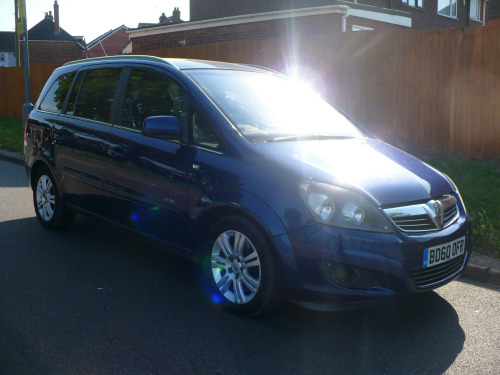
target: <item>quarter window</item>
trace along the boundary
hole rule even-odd
[[[192,116],[191,127],[191,136],[193,144],[206,148],[220,150],[220,143],[213,128],[210,125],[206,119],[197,112],[193,112]]]
[[[127,88],[122,114],[121,125],[132,129],[141,130],[147,117],[164,115],[171,116],[176,116],[180,123],[183,110],[185,93],[181,88],[167,76],[157,72],[146,70],[132,69]]]
[[[113,69],[99,69],[87,71],[80,90],[74,111],[75,116],[87,118],[93,120],[105,122],[109,122],[112,106],[121,72],[121,69],[111,68]]]
[[[454,18],[457,18],[457,1],[455,0],[438,0],[438,14]]]
[[[75,76],[75,73],[71,73],[69,74],[61,75],[52,85],[39,106],[39,110],[55,113],[61,113],[62,111],[65,99],[68,92]]]

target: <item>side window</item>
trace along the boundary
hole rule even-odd
[[[61,75],[53,84],[39,106],[39,110],[56,113],[61,113],[64,103],[67,94],[75,77],[75,73],[68,73],[70,74]]]
[[[113,102],[118,83],[121,73],[121,69],[113,68],[107,69],[99,69],[87,71],[79,92],[77,100],[74,109],[74,115],[98,121],[109,122]]]
[[[192,132],[191,136],[193,144],[203,147],[216,150],[221,150],[221,145],[218,139],[214,130],[210,125],[206,119],[197,112],[195,110],[192,115],[191,122],[191,126]]]
[[[132,69],[128,84],[123,108],[121,125],[130,128],[140,130],[142,129],[144,121],[147,117],[164,115],[175,116],[181,121],[185,95],[182,89],[166,75],[153,71],[136,69]]]

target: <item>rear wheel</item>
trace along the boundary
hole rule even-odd
[[[205,280],[211,292],[212,299],[228,310],[241,315],[254,316],[263,314],[276,308],[281,304],[282,298],[279,292],[279,279],[277,275],[275,262],[269,245],[263,232],[248,220],[237,216],[230,216],[222,219],[215,223],[211,230],[203,264]]]
[[[33,198],[35,210],[38,220],[45,228],[53,230],[63,229],[69,226],[73,221],[75,214],[66,208],[62,199],[60,196],[54,179],[47,167],[43,167],[38,172],[35,178],[35,184],[33,187]]]

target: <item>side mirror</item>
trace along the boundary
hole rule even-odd
[[[177,117],[173,116],[152,116],[145,119],[144,125],[141,134],[148,137],[160,138],[173,139],[182,139],[182,130],[181,126]]]

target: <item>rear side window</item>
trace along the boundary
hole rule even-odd
[[[122,112],[122,118],[121,125],[133,129],[141,130],[147,117],[164,115],[175,116],[181,121],[185,95],[182,89],[166,75],[153,71],[136,69],[132,69],[127,88],[125,100]]]
[[[61,113],[63,108],[65,99],[68,92],[75,76],[75,73],[68,73],[60,76],[52,85],[39,106],[39,110],[55,113]]]
[[[118,83],[121,73],[121,69],[112,68],[110,69],[99,69],[87,71],[83,80],[74,109],[74,115],[80,117],[103,122],[109,122],[112,107]]]

